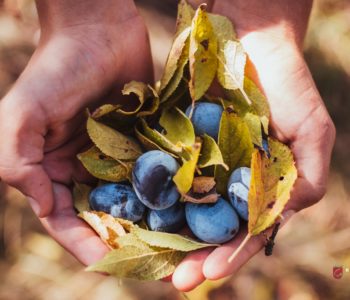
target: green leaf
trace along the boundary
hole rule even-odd
[[[297,178],[297,171],[291,150],[285,145],[273,139],[268,139],[270,154],[270,158],[256,149],[253,154],[251,164],[251,179],[248,197],[248,208],[249,212],[248,231],[251,235],[257,235],[272,225],[281,214],[290,197],[290,193]]]
[[[183,259],[186,255],[186,252],[163,248],[156,247],[152,247],[139,240],[139,241],[131,245],[125,245],[119,249],[113,250],[106,255],[103,259],[92,265],[87,268],[87,271],[94,271],[106,273],[113,275],[119,278],[126,278],[142,280],[159,280],[173,273],[176,267]]]
[[[73,201],[75,209],[79,212],[90,210],[89,201],[88,202],[89,196],[89,195],[92,189],[90,186],[83,184],[75,182],[74,181],[73,196]]]
[[[149,245],[163,248],[167,248],[180,251],[188,252],[208,247],[212,247],[216,245],[211,244],[201,243],[194,240],[190,238],[177,234],[145,230],[140,228],[136,228],[132,231],[138,238]]]
[[[186,194],[191,188],[199,156],[201,147],[201,143],[195,143],[192,148],[191,151],[190,159],[188,160],[184,160],[183,164],[179,169],[173,178],[178,190],[181,194]]]
[[[161,80],[160,91],[163,91],[167,86],[172,78],[176,76],[173,75],[177,72],[176,80],[177,84],[171,84],[174,86],[173,91],[175,90],[182,77],[183,73],[184,66],[185,66],[188,60],[189,43],[190,27],[183,30],[175,39],[173,43],[167,59],[163,75]]]
[[[228,169],[228,167],[224,162],[221,151],[220,150],[217,144],[214,139],[206,134],[204,134],[202,138],[202,147],[200,156],[198,162],[198,167],[203,168],[214,165],[221,165],[226,169]]]
[[[145,136],[155,144],[159,147],[171,153],[179,155],[182,151],[182,147],[177,145],[175,145],[163,135],[155,129],[151,129],[143,118],[142,120],[141,118],[140,123],[142,127],[144,136]]]
[[[218,56],[218,70],[217,75],[219,83],[226,89],[233,90],[239,89],[243,91],[244,81],[244,73],[246,61],[246,55],[242,46],[240,42],[229,40],[224,44],[224,49],[220,49]]]
[[[78,158],[82,163],[87,170],[95,177],[104,180],[114,182],[119,182],[127,180],[130,178],[130,173],[135,163],[130,162],[126,162],[122,164],[114,159],[102,153],[97,147],[93,146],[93,147],[82,153],[78,154]]]
[[[237,168],[245,166],[250,167],[251,156],[254,149],[247,124],[229,108],[223,112],[221,119],[218,140],[218,145],[221,151],[223,158],[229,169],[225,170],[222,166],[215,166],[215,178],[217,185],[217,192],[225,196],[227,193],[227,183],[232,171]]]
[[[268,134],[268,127],[270,114],[269,107],[267,100],[263,93],[259,89],[253,81],[246,76],[244,78],[244,89],[247,96],[251,101],[251,106],[246,102],[244,96],[240,90],[230,91],[226,91],[226,94],[233,105],[239,116],[246,120],[249,126],[253,141],[255,145],[261,146],[261,134],[262,132],[257,120],[251,115],[257,115],[259,118],[264,130],[265,134]]]
[[[192,146],[195,141],[195,134],[193,126],[191,121],[182,111],[177,108],[171,108],[173,109],[164,110],[158,123],[164,128],[166,133],[164,135],[169,141],[176,145],[181,145]]]
[[[91,139],[94,143],[104,154],[113,158],[117,160],[136,160],[142,153],[140,146],[134,141],[130,138],[107,126],[103,124],[98,122],[91,118],[89,118],[87,122],[87,130],[89,135]]]
[[[178,157],[172,153],[167,151],[160,146],[155,142],[143,134],[142,122],[146,122],[143,120],[142,119],[135,127],[135,134],[140,143],[143,145],[146,150],[160,150],[169,154],[175,157]]]
[[[191,79],[189,85],[191,97],[194,101],[202,97],[211,84],[215,76],[217,68],[217,40],[211,24],[205,11],[205,6],[201,5],[197,10],[192,23],[192,27],[190,39],[190,52],[189,56],[190,66],[190,71]]]
[[[268,134],[268,121],[269,123],[270,112],[269,105],[265,96],[253,81],[247,77],[245,77],[244,82],[244,89],[249,97],[252,101],[252,106],[257,115],[260,117],[265,133]]]

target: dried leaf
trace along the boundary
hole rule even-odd
[[[117,242],[117,238],[126,234],[126,233],[122,225],[114,218],[110,215],[102,212],[90,211],[82,211],[78,216],[88,223],[96,232],[100,237],[110,248],[114,249],[119,247]]]
[[[218,42],[218,48],[220,49],[224,49],[224,45],[227,40],[232,40],[236,39],[236,34],[233,27],[232,23],[227,17],[215,14],[209,13],[207,15],[212,26]]]
[[[182,194],[186,194],[190,189],[192,185],[193,180],[196,169],[196,167],[200,153],[201,145],[199,142],[196,142],[191,149],[190,158],[189,160],[184,160],[183,164],[178,170],[173,179],[177,187],[178,191]]]
[[[136,228],[132,231],[138,238],[149,245],[163,248],[167,248],[184,252],[188,252],[208,247],[217,246],[212,244],[201,243],[190,238],[177,234],[145,230],[140,228]]]
[[[250,167],[251,156],[254,149],[247,124],[229,108],[223,112],[220,124],[218,144],[225,162],[230,169],[226,170],[221,166],[215,166],[215,178],[217,185],[217,192],[225,196],[227,193],[227,185],[229,177],[233,171],[237,168],[245,166]]]
[[[218,56],[218,70],[217,75],[219,83],[226,89],[230,90],[234,90],[239,89],[243,91],[244,81],[244,73],[246,61],[246,55],[242,46],[240,42],[236,41],[228,40],[225,44],[223,49],[220,49]]]
[[[207,193],[209,192],[215,187],[216,183],[214,177],[200,176],[199,177],[195,177],[192,184],[192,189],[194,193]]]
[[[183,201],[188,202],[196,203],[199,204],[212,203],[216,203],[218,200],[220,196],[219,193],[218,195],[214,189],[213,191],[205,194],[197,194],[193,193],[190,191],[186,194],[182,195],[183,199]]]
[[[177,36],[183,32],[186,28],[191,26],[192,20],[194,16],[195,12],[193,8],[184,0],[181,0],[178,5],[178,10],[176,24],[176,36]]]
[[[142,153],[140,146],[136,142],[117,131],[89,117],[87,124],[87,130],[89,135],[91,139],[95,144],[104,154],[113,158],[117,160],[136,160]]]
[[[246,102],[244,96],[240,90],[230,91],[226,91],[227,96],[231,101],[235,109],[240,117],[247,120],[249,126],[253,125],[250,129],[253,141],[257,146],[262,146],[261,141],[261,126],[258,126],[257,119],[252,117],[252,115],[257,115],[259,118],[264,130],[265,134],[268,134],[268,127],[270,114],[269,110],[269,106],[266,98],[253,81],[246,76],[245,75],[244,82],[244,89],[247,96],[251,101],[253,103],[250,105]],[[260,131],[256,129],[260,127]]]
[[[264,152],[262,153],[256,149],[253,154],[251,165],[251,179],[250,188],[248,196],[248,203],[249,215],[248,230],[251,235],[257,235],[272,225],[281,214],[290,197],[290,193],[297,177],[297,170],[295,166],[291,150],[285,145],[273,139],[268,140],[271,156],[269,159]]]
[[[159,98],[155,90],[151,86],[142,82],[132,81],[124,85],[122,92],[123,95],[129,95],[133,93],[138,97],[139,105],[135,109],[131,111],[127,111],[119,108],[118,112],[127,115],[132,115],[137,114],[137,116],[144,116],[153,114],[158,108],[159,104]]]
[[[204,134],[202,138],[202,147],[201,152],[198,163],[198,167],[203,168],[214,165],[220,165],[224,167],[226,169],[228,169],[228,167],[224,162],[221,151],[220,150],[217,144],[214,139],[206,134]]]
[[[140,122],[143,132],[144,136],[146,137],[159,147],[167,151],[177,155],[181,153],[182,151],[182,147],[174,144],[166,138],[166,137],[156,130],[150,128],[144,119],[141,119]]]
[[[87,170],[95,177],[104,180],[112,182],[119,182],[127,180],[130,178],[130,172],[135,164],[131,162],[126,162],[122,164],[114,159],[104,154],[95,146],[93,147],[82,153],[78,154],[78,158],[82,163]]]
[[[186,256],[186,252],[184,252],[166,248],[152,247],[138,239],[129,239],[129,243],[134,243],[130,245],[125,244],[122,248],[113,250],[106,255],[103,259],[93,265],[88,267],[86,271],[94,271],[106,273],[113,275],[119,278],[126,278],[142,280],[158,280],[172,274],[176,267],[182,260]]]
[[[249,98],[252,100],[252,106],[257,115],[260,117],[265,133],[268,134],[268,125],[270,114],[270,112],[269,105],[265,96],[253,81],[247,77],[245,77],[244,82],[244,89]]]
[[[211,24],[205,11],[205,6],[201,5],[197,10],[194,18],[192,22],[190,41],[190,52],[189,56],[190,66],[190,71],[191,79],[189,85],[191,97],[194,101],[202,97],[211,84],[215,76],[217,68],[217,40]]]
[[[175,38],[168,56],[163,75],[161,80],[160,91],[163,91],[173,77],[176,71],[182,68],[182,71],[179,77],[176,85],[173,90],[175,90],[182,77],[184,65],[186,65],[188,60],[189,38],[191,28],[187,27]],[[187,52],[186,50],[187,47]]]
[[[92,113],[91,117],[94,119],[98,119],[113,112],[114,112],[118,111],[121,107],[123,105],[118,104],[114,105],[115,104],[106,104],[99,107]]]
[[[74,181],[73,196],[73,201],[75,209],[79,212],[90,210],[89,201],[88,202],[89,196],[89,195],[92,189],[90,186],[83,184],[75,182]]]
[[[164,136],[171,142],[176,145],[180,145],[192,146],[195,141],[195,135],[193,126],[191,121],[182,111],[177,108],[171,108],[173,109],[164,110],[158,123],[166,130]]]
[[[136,225],[132,222],[128,220],[120,218],[115,218],[118,223],[123,227],[125,231],[129,233],[130,232],[134,229]],[[119,237],[118,239],[118,244],[119,242]]]

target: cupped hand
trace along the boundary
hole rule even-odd
[[[258,0],[248,1],[236,0],[234,1],[213,1],[208,5],[214,13],[228,16],[232,20],[238,35],[250,59],[247,74],[261,87],[269,102],[271,114],[270,125],[270,134],[291,147],[298,171],[298,177],[293,189],[291,198],[285,210],[286,220],[293,213],[309,206],[320,200],[325,193],[331,153],[335,138],[335,128],[316,87],[302,54],[302,43],[305,34],[312,2],[301,0],[291,2],[287,0],[278,1]],[[246,228],[242,228],[239,234],[234,240],[214,249],[206,249],[190,254],[177,268],[172,277],[173,284],[180,290],[185,291],[191,290],[206,279],[216,280],[233,274],[263,247],[266,238],[262,236],[253,237],[233,261],[228,264],[228,259],[246,235]]]
[[[108,94],[113,86],[119,92],[124,84],[132,79],[151,83],[153,75],[149,44],[145,26],[132,1],[119,1],[105,0],[101,1],[37,0],[41,32],[40,42],[28,65],[13,87],[0,103],[0,177],[6,182],[22,191],[28,198],[33,209],[49,233],[64,247],[85,264],[89,264],[101,258],[106,253],[107,248],[90,228],[82,221],[77,218],[72,203],[71,188],[72,180],[83,181],[90,179],[76,159],[76,154],[89,144],[84,130],[86,122],[84,112],[87,107],[93,108],[101,104],[99,99]]]

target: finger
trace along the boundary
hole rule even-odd
[[[232,254],[238,247],[245,237],[247,233],[245,229],[239,232],[238,236],[234,238],[231,242],[225,244],[215,249],[208,257],[205,261],[203,265],[203,273],[205,277],[210,280],[215,280],[220,279],[229,275],[233,274],[239,270],[247,261],[259,251],[261,250],[264,244],[265,240],[263,236],[258,236],[252,237],[249,241],[241,251],[231,263],[227,262],[229,258]]]
[[[55,205],[53,210],[49,217],[41,219],[42,224],[51,236],[69,252],[81,262],[85,265],[89,265],[101,259],[109,250],[107,247],[95,233],[85,222],[77,217],[73,205],[71,193],[68,188],[60,184],[54,183],[53,188],[55,200]]]
[[[43,217],[49,214],[52,208],[53,202],[53,197],[51,181],[42,167],[41,162],[43,155],[42,149],[44,144],[45,126],[41,125],[46,122],[41,119],[41,110],[33,104],[30,109],[26,103],[18,103],[17,99],[19,98],[11,93],[0,102],[0,138],[1,142],[0,153],[0,176],[5,182],[21,191],[22,193],[31,198],[30,202],[34,211],[39,217]],[[32,115],[31,110],[35,111],[35,115]]]
[[[43,166],[51,180],[57,182],[62,183],[66,185],[70,185],[72,183],[72,179],[78,182],[85,183],[92,183],[96,181],[90,173],[85,169],[81,163],[77,158],[77,154],[84,151],[91,145],[88,137],[86,132],[80,132],[68,142],[64,145],[57,149],[45,154],[43,161]]]
[[[294,186],[292,193],[292,201],[289,202],[288,207],[295,210],[299,210],[313,204],[322,198],[326,191],[327,182],[330,163],[331,155],[335,140],[335,128],[323,104],[316,107],[305,121],[302,127],[296,133],[295,138],[291,145],[291,149],[296,159],[296,166],[298,170],[298,178]]]
[[[247,228],[242,228],[237,236],[232,241],[221,246],[217,248],[208,256],[203,265],[203,273],[206,278],[210,280],[215,280],[220,279],[233,274],[237,272],[246,262],[263,248],[265,244],[265,237],[261,234],[257,236],[253,236],[234,259],[232,262],[228,262],[229,258],[239,246],[247,234]],[[281,222],[281,227],[290,219],[295,212],[291,210],[283,213],[283,219]]]
[[[177,267],[175,271],[172,276],[172,281],[174,286],[180,291],[185,292],[189,291],[193,289],[203,282],[205,278],[202,272],[203,263],[213,249],[209,249],[205,249],[199,250],[189,254],[186,257]]]

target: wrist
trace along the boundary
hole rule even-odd
[[[115,25],[138,15],[138,12],[134,3],[132,0],[103,0],[99,1],[93,0],[80,1],[70,0],[57,0],[53,1],[49,0],[36,0],[36,3],[42,34],[66,28],[84,26],[104,24],[102,25]]]
[[[257,41],[274,40],[280,43],[292,45],[293,44],[297,47],[301,48],[305,35],[312,6],[312,0],[298,0],[294,1],[284,0],[275,1],[263,0],[235,0],[233,1],[215,1],[213,8],[213,12],[225,15],[232,20],[236,30],[238,38],[242,39],[249,35],[249,39],[253,39]]]

